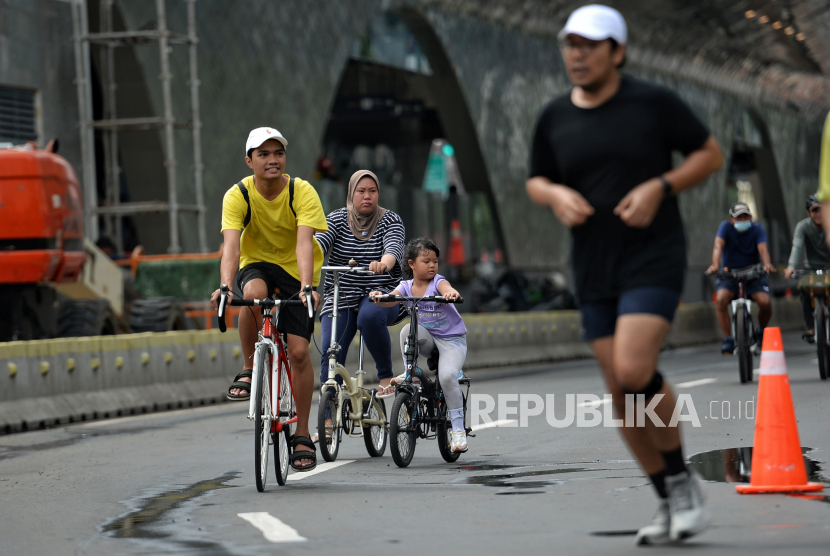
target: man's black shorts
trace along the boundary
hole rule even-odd
[[[244,292],[244,285],[252,279],[260,279],[264,281],[269,292],[273,292],[276,287],[280,289],[280,299],[299,299],[298,293],[301,289],[300,282],[278,265],[271,263],[260,262],[250,264],[239,271],[237,275],[237,285],[240,292]],[[303,305],[288,305],[280,309],[277,331],[302,337],[309,341],[311,337],[310,325],[307,310]]]

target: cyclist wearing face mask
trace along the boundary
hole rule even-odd
[[[720,225],[714,245],[712,256],[712,264],[707,271],[708,275],[719,271],[722,265],[723,269],[729,271],[739,271],[763,263],[764,270],[768,273],[776,271],[770,260],[766,235],[763,226],[753,221],[749,207],[743,203],[734,203],[729,212],[729,218]],[[716,283],[717,296],[716,301],[717,317],[725,338],[722,344],[722,353],[727,354],[733,353],[735,345],[734,339],[731,335],[731,324],[727,308],[738,293],[738,283],[732,279],[718,279]],[[759,327],[757,334],[760,342],[762,334],[772,315],[772,308],[766,276],[746,282],[746,295],[759,305]]]

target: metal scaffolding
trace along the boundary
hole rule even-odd
[[[86,0],[72,0],[76,77],[79,107],[86,236],[95,241],[98,237],[98,218],[103,215],[105,232],[122,248],[122,217],[128,215],[155,212],[168,212],[170,229],[169,253],[180,253],[179,213],[183,211],[197,213],[200,251],[207,252],[201,147],[199,105],[199,83],[197,71],[197,42],[195,16],[195,0],[186,0],[188,31],[186,35],[168,31],[165,0],[156,0],[157,29],[136,31],[113,31],[114,0],[100,0],[100,33],[89,33]],[[162,131],[168,192],[168,201],[120,203],[121,171],[118,154],[118,134],[119,130]],[[118,119],[116,109],[115,48],[145,44],[158,43],[163,116]],[[171,88],[170,51],[172,45],[187,45],[189,50],[191,122],[178,122],[174,120]],[[188,128],[192,130],[193,181],[196,195],[195,204],[180,204],[177,195],[175,128]],[[93,119],[90,44],[103,47],[101,68],[104,103],[104,120]],[[102,205],[98,204],[94,134],[96,128],[104,133],[105,196]]]

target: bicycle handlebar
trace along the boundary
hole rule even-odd
[[[386,294],[374,296],[373,299],[382,302],[411,301],[413,302],[426,301],[442,303],[463,303],[463,297],[459,297],[454,300],[448,300],[442,296],[424,296],[420,297],[412,296],[405,296]]]
[[[375,275],[375,272],[371,271],[366,267],[340,266],[323,266],[321,270],[326,271],[330,271],[342,273],[350,273],[360,275],[364,275],[368,276]]]
[[[800,269],[802,270],[797,270],[792,273],[791,279],[795,279],[807,275],[825,275],[830,274],[830,270],[826,269]]]
[[[761,268],[756,268],[746,271],[725,271],[721,270],[712,274],[715,274],[718,279],[728,279],[732,278],[734,279],[749,280],[766,276],[766,272]]]
[[[218,318],[219,328],[222,333],[226,332],[227,328],[225,320],[225,309],[228,305],[233,306],[248,306],[271,307],[277,307],[285,305],[299,305],[303,304],[302,300],[259,299],[232,299],[229,304],[226,299],[228,299],[229,287],[223,284],[220,288],[220,297],[218,311]],[[313,319],[313,301],[310,300],[311,296],[311,286],[304,287],[304,295],[306,295],[307,303],[309,310],[310,319]]]

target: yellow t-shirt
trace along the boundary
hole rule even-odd
[[[289,207],[289,185],[285,187],[278,197],[271,201],[266,200],[256,189],[252,175],[242,180],[248,191],[251,207],[251,217],[248,227],[243,227],[248,205],[236,183],[226,193],[223,200],[222,221],[221,231],[232,229],[243,230],[240,241],[240,269],[258,261],[277,264],[299,281],[300,277],[296,255],[297,232],[298,226],[307,226],[321,232],[329,230],[318,194],[310,182],[295,178],[293,207],[297,214],[296,220]],[[313,237],[314,262],[313,287],[319,284],[324,255],[317,241]]]
[[[825,203],[830,201],[830,114],[828,114],[824,126],[822,137],[820,156],[819,185],[817,196],[818,200]]]

